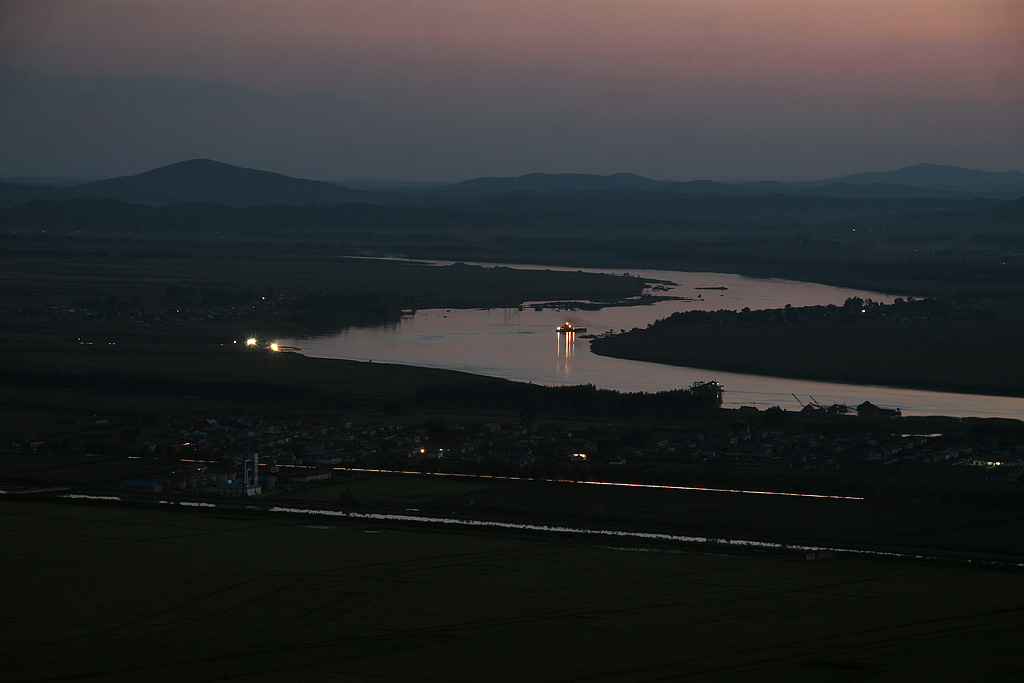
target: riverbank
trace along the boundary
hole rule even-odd
[[[784,323],[764,322],[750,325],[686,326],[659,325],[593,340],[590,348],[595,354],[619,358],[723,371],[832,382],[900,387],[935,391],[1024,397],[1024,372],[1019,359],[1019,340],[1024,337],[1024,303],[1017,301],[992,303],[985,315],[967,314],[940,319],[918,321],[862,322],[858,320]]]

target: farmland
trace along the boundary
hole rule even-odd
[[[343,679],[347,680],[634,681],[662,679],[775,680],[902,680],[925,677],[997,679],[1020,673],[1014,647],[1024,628],[1016,572],[848,559],[819,563],[613,548],[524,536],[433,532],[420,529],[167,510],[116,508],[0,500],[0,535],[5,547],[0,648],[5,664],[4,680],[25,681],[73,677],[82,681]]]

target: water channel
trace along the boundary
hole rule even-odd
[[[600,388],[653,392],[687,387],[695,381],[717,380],[725,387],[725,407],[754,406],[762,409],[776,405],[792,411],[801,408],[793,394],[805,403],[813,399],[823,405],[838,403],[853,407],[866,400],[881,406],[900,408],[904,415],[934,415],[1024,418],[1024,398],[947,393],[878,386],[853,385],[723,372],[604,357],[589,352],[589,340],[578,334],[558,334],[556,327],[568,322],[593,334],[633,329],[682,310],[757,309],[837,304],[855,296],[891,304],[894,295],[777,279],[757,279],[732,274],[645,270],[630,270],[630,274],[651,281],[661,281],[667,290],[654,293],[679,298],[648,305],[607,307],[597,310],[558,310],[527,305],[506,309],[423,309],[394,325],[354,328],[329,336],[279,340],[282,345],[298,347],[307,356],[391,363],[449,369],[546,385],[592,384]],[[581,269],[588,271],[622,275],[622,270]],[[515,268],[542,269],[547,266],[507,264]],[[552,271],[579,269],[549,267]]]

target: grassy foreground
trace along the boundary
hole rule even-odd
[[[6,554],[0,569],[0,655],[4,662],[3,680],[155,681],[408,680],[482,681],[827,680],[1010,680],[1022,672],[1016,646],[1024,632],[1024,606],[1017,573],[847,559],[821,564],[663,552],[639,552],[526,538],[340,524],[324,526],[303,519],[22,502],[0,499],[0,537]]]

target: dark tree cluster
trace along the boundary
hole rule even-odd
[[[202,306],[207,307],[251,305],[265,297],[247,289],[233,291],[220,288],[198,288],[191,286],[182,286],[174,285],[167,288],[166,295],[168,302],[173,305],[186,306]]]
[[[351,326],[364,326],[397,323],[410,305],[410,300],[396,295],[364,291],[353,294],[343,294],[305,291],[299,293],[292,299],[283,301],[283,306],[290,311],[292,320],[308,330],[320,332],[336,330]]]
[[[788,305],[784,308],[756,310],[745,308],[740,311],[730,310],[703,311],[697,310],[676,312],[649,325],[648,329],[662,329],[674,327],[708,327],[728,325],[752,325],[821,322],[840,322],[844,323],[888,321],[934,320],[947,318],[956,307],[954,302],[933,298],[898,298],[891,304],[885,304],[858,297],[850,297],[840,306],[832,304],[815,306],[795,307]]]
[[[631,418],[683,418],[699,416],[720,407],[721,395],[715,392],[685,389],[653,393],[625,393],[597,388],[593,385],[550,387],[494,380],[475,384],[455,385],[436,385],[419,388],[416,399],[423,404],[490,408],[516,410],[525,415],[577,415]]]

